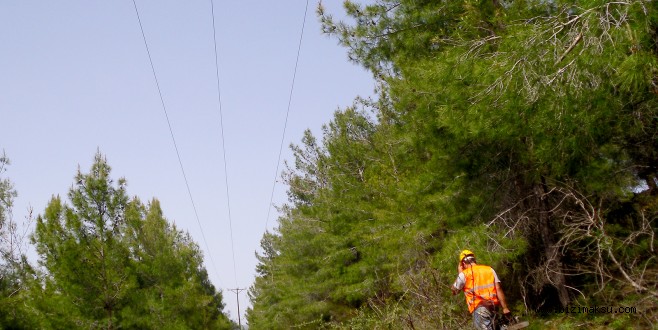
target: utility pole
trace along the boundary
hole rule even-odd
[[[247,290],[244,288],[236,288],[234,289],[228,289],[236,294],[237,307],[238,313],[238,317],[239,329],[242,329],[241,322],[240,310],[239,299],[239,293],[242,291]]]

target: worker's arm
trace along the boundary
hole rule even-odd
[[[506,302],[504,293],[500,284],[500,282],[496,282],[495,285],[496,290],[498,299],[501,304],[501,305],[503,308],[503,314],[507,314],[510,313],[510,310],[509,310]]]
[[[452,295],[456,295],[458,292],[462,291],[461,288],[463,287],[463,283],[460,283],[460,276],[462,276],[461,274],[463,271],[462,263],[460,262],[457,269],[458,271],[458,278],[455,282],[451,287]]]

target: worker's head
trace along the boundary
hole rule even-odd
[[[467,264],[476,263],[475,255],[472,251],[468,250],[464,250],[460,253],[459,257],[459,261]]]

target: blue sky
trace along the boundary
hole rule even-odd
[[[115,178],[124,177],[128,182],[128,193],[145,201],[155,198],[160,200],[166,217],[180,228],[191,233],[204,252],[206,265],[214,285],[223,291],[228,310],[236,320],[236,296],[226,289],[252,285],[256,262],[254,255],[267,222],[270,229],[276,225],[275,209],[267,220],[273,181],[281,175],[275,173],[306,1],[215,1],[215,7],[227,177],[224,173],[210,1],[136,0],[173,131],[199,217],[200,227],[190,200],[154,80],[132,1],[51,1],[9,0],[0,2],[0,147],[13,162],[5,175],[13,182],[18,193],[13,212],[14,219],[22,223],[32,206],[35,215],[42,213],[53,194],[65,197],[78,167],[87,172],[98,149],[107,157]],[[336,110],[351,105],[355,96],[372,96],[374,85],[369,73],[348,61],[345,49],[337,45],[337,40],[321,34],[315,11],[318,2],[310,1],[281,162],[292,159],[288,144],[300,142],[303,131],[308,128],[317,136]],[[323,1],[325,8],[336,17],[342,17],[341,1]],[[230,237],[226,181],[228,185],[236,266],[234,271]],[[280,182],[275,185],[274,204],[284,204],[286,187]],[[242,314],[249,303],[244,291],[239,297]],[[208,244],[202,241],[201,229]]]

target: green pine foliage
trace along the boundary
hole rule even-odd
[[[43,215],[38,215],[32,241],[40,258],[39,263],[43,270],[34,275],[27,293],[28,304],[41,328],[162,329],[231,329],[233,325],[222,311],[224,307],[221,294],[212,285],[202,264],[202,253],[189,235],[170,225],[163,215],[159,202],[155,199],[146,206],[136,198],[130,199],[126,192],[126,182],[123,178],[115,182],[110,176],[110,166],[99,152],[89,173],[78,172],[68,195],[70,205],[57,196],[53,197]]]
[[[463,300],[450,297],[449,286],[456,275],[456,256],[461,249],[474,249],[480,262],[493,266],[501,276],[513,312],[531,316],[543,309],[577,305],[637,306],[641,329],[657,322],[658,261],[655,257],[658,209],[658,90],[657,83],[658,39],[658,7],[653,1],[502,1],[406,1],[381,0],[364,6],[347,0],[344,7],[352,22],[337,22],[320,5],[317,10],[325,33],[335,36],[348,50],[349,58],[371,71],[378,81],[379,100],[357,100],[354,106],[338,112],[324,129],[320,142],[307,131],[300,146],[292,146],[296,162],[285,171],[290,197],[276,231],[263,237],[258,277],[251,290],[252,308],[248,312],[249,325],[255,329],[286,328],[458,328],[469,324]],[[586,320],[592,326],[627,328],[631,319],[602,315]]]

